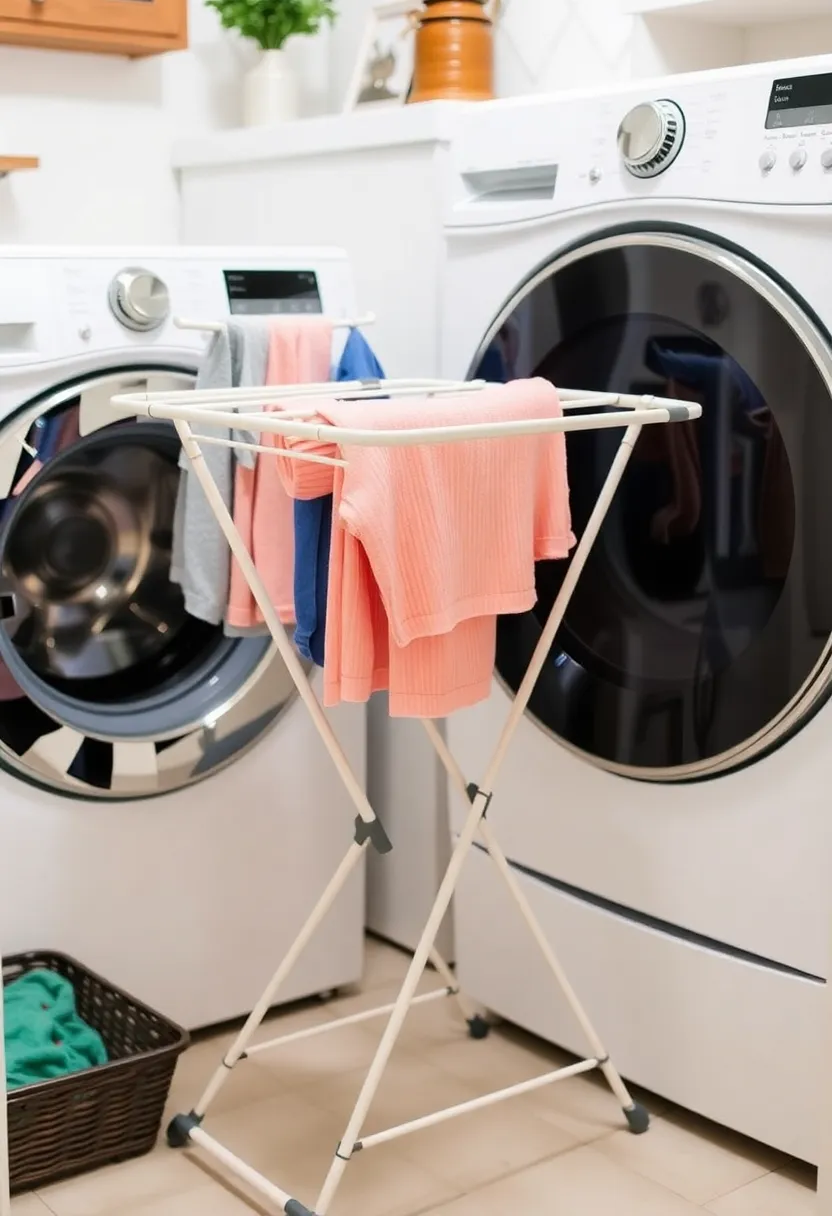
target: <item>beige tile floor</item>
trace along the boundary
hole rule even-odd
[[[521,1210],[525,1216],[702,1216],[807,1216],[814,1211],[814,1175],[809,1168],[647,1095],[642,1095],[655,1116],[650,1134],[637,1138],[622,1130],[615,1103],[594,1075],[580,1077],[373,1149],[354,1158],[329,1216],[500,1216]],[[209,1114],[208,1130],[305,1202],[312,1204],[383,1024],[371,1021],[264,1054],[240,1065]],[[538,1041],[503,1026],[482,1043],[463,1036],[451,1001],[414,1009],[367,1126],[369,1132],[558,1066],[566,1058]],[[227,1184],[195,1156],[160,1146],[149,1156],[60,1184],[14,1200],[14,1216],[243,1216],[266,1211],[241,1189]],[[395,950],[370,941],[365,981],[360,990],[325,1005],[316,1002],[273,1018],[259,1034],[269,1037],[392,999],[408,960]],[[219,1057],[228,1034],[199,1040],[180,1061],[169,1103],[170,1112],[189,1107]]]

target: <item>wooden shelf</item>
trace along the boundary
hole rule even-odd
[[[10,173],[24,170],[37,169],[41,163],[39,157],[23,156],[0,156],[0,178],[3,178]]]
[[[622,0],[622,9],[628,14],[642,16],[671,16],[686,20],[692,20],[737,26],[751,26],[769,23],[828,17],[832,16],[832,0],[791,0],[787,5],[781,0]]]
[[[36,3],[31,0],[0,0],[0,44],[105,53],[137,57],[184,49],[187,45],[187,0],[50,0],[46,3]]]

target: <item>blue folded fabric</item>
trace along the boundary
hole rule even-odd
[[[294,596],[296,623],[294,640],[299,653],[319,666],[324,666],[325,633],[333,501],[332,494],[317,499],[294,502]],[[333,374],[333,381],[338,382],[375,378],[384,379],[384,373],[369,344],[358,330],[351,330],[339,362]]]

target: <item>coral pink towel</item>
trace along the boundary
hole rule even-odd
[[[529,610],[535,601],[534,561],[565,557],[572,545],[564,435],[551,435],[398,448],[344,447],[348,469],[336,471],[325,662],[325,702],[362,701],[378,689],[389,688],[391,715],[439,717],[488,697],[493,671],[497,614]],[[561,416],[556,390],[545,380],[531,380],[490,387],[480,392],[425,399],[317,402],[320,415],[335,426],[371,429],[398,429]],[[321,469],[288,461],[279,463],[291,494],[307,497],[323,492]]]
[[[527,611],[536,601],[534,569],[535,560],[565,557],[575,541],[571,531],[563,433],[449,444],[376,448],[349,446],[339,513],[343,525],[362,544],[377,582],[396,644],[403,647],[416,639],[447,634],[461,622],[477,617]],[[477,393],[397,402],[372,401],[361,404],[360,427],[392,430],[555,417],[562,413],[556,390],[547,380],[536,379],[491,386]],[[335,402],[326,406],[327,415],[335,425],[350,425],[349,403]]]
[[[234,521],[257,566],[278,616],[284,624],[294,623],[294,527],[292,502],[286,492],[277,466],[288,462],[261,454],[253,468],[237,465],[234,489]],[[275,321],[270,336],[266,383],[271,385],[324,382],[330,379],[333,324],[322,317],[297,322]],[[233,559],[230,578],[229,600],[226,618],[229,627],[243,629],[262,624],[263,619],[237,562]]]

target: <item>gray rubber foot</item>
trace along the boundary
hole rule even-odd
[[[168,1126],[166,1135],[168,1145],[173,1148],[185,1147],[190,1139],[191,1132],[201,1124],[201,1118],[191,1112],[177,1115],[173,1118]]]
[[[477,1014],[467,1020],[470,1037],[476,1040],[480,1040],[486,1038],[490,1031],[490,1025],[481,1015]]]
[[[644,1134],[648,1129],[650,1125],[650,1119],[649,1112],[641,1105],[636,1103],[630,1108],[625,1108],[623,1112],[628,1123],[630,1132],[635,1135]]]
[[[315,1213],[297,1200],[291,1198],[286,1204],[284,1208],[285,1216],[315,1216]]]

